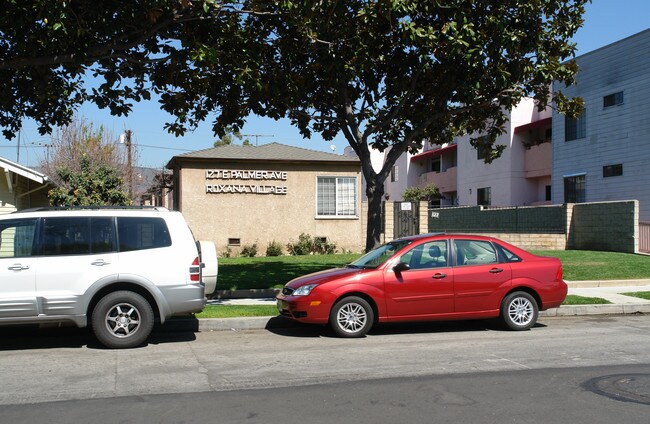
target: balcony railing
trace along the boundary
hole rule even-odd
[[[541,143],[543,144],[536,145],[525,151],[525,155],[524,159],[525,163],[525,178],[534,178],[546,176],[551,176],[552,160],[552,143]]]

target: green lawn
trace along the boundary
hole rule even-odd
[[[359,257],[359,254],[337,254],[335,255],[318,255],[240,258],[219,258],[220,265],[217,289],[224,290],[262,289],[279,288],[292,279],[310,273],[330,268],[343,266]],[[650,256],[620,253],[589,251],[533,251],[537,254],[556,257],[560,258],[563,264],[564,272],[564,279],[571,281],[590,280],[634,279],[650,278]]]
[[[644,291],[646,292],[633,292],[623,293],[623,294],[628,296],[635,297],[643,299],[650,300],[650,292],[648,291]]]
[[[289,281],[300,276],[326,269],[344,266],[359,257],[359,254],[338,254],[334,255],[313,255],[243,258],[219,258],[219,272],[217,290],[235,290],[281,288]]]
[[[242,317],[265,316],[274,316],[278,315],[278,308],[274,305],[207,305],[201,313],[195,315],[196,318],[223,318]]]
[[[597,297],[586,297],[574,295],[568,295],[562,305],[579,305],[602,304],[611,304],[611,302],[605,299]]]
[[[559,258],[563,262],[564,279],[569,281],[596,280],[637,279],[650,278],[650,256],[613,252],[585,251],[571,250],[569,251],[534,251],[533,253],[546,256],[551,256]]]

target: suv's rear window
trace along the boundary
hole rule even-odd
[[[119,245],[121,252],[128,251],[158,248],[171,246],[171,238],[166,223],[162,218],[118,217],[117,220],[118,227]]]

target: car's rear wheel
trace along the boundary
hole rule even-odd
[[[97,304],[93,310],[92,317],[92,328],[97,339],[105,346],[111,348],[130,348],[138,346],[145,342],[152,330],[154,322],[154,315],[151,305],[143,296],[131,291],[116,291],[104,296]]]
[[[501,318],[507,327],[513,330],[527,330],[534,326],[538,317],[538,305],[533,296],[525,292],[513,292],[504,299],[501,306]]]
[[[334,305],[330,313],[330,325],[336,334],[342,337],[352,338],[357,337],[363,337],[370,329],[374,322],[374,313],[372,308],[368,302],[362,298],[355,296],[351,296],[342,299]]]

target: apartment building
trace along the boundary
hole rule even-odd
[[[484,163],[481,152],[470,145],[470,137],[481,136],[476,134],[459,137],[448,145],[425,145],[423,151],[416,155],[403,155],[396,164],[399,174],[396,181],[386,181],[386,190],[392,200],[399,200],[406,187],[436,184],[442,195],[439,205],[475,205],[514,206],[593,202],[638,199],[640,206],[640,220],[650,221],[650,186],[645,182],[650,176],[650,89],[650,29],[576,58],[580,68],[576,85],[552,87],[561,90],[569,97],[578,96],[585,100],[585,113],[575,121],[548,109],[539,112],[532,99],[525,99],[512,110],[505,132],[495,143],[506,146],[501,157],[488,164]]]
[[[390,200],[401,200],[401,195],[407,187],[416,186],[423,187],[432,183],[439,189],[442,198],[432,206],[477,205],[507,206],[512,205],[538,205],[549,204],[551,199],[551,122],[552,116],[550,108],[540,112],[532,99],[524,99],[511,113],[505,132],[496,140],[496,144],[506,146],[501,157],[488,164],[484,160],[484,153],[471,145],[470,138],[482,136],[475,134],[458,137],[450,144],[442,145],[425,144],[423,151],[415,155],[404,154],[396,163],[397,171],[404,169],[404,176],[398,176],[395,182],[391,177],[386,183],[386,192],[390,194]]]
[[[578,203],[635,199],[639,200],[639,220],[650,221],[650,187],[647,183],[650,175],[650,82],[650,29],[575,58],[580,68],[575,85],[569,87],[559,86],[568,96],[578,96],[584,98],[585,110],[578,119],[570,119],[556,113],[553,116],[553,151],[552,182],[554,189],[552,195],[552,203]]]

